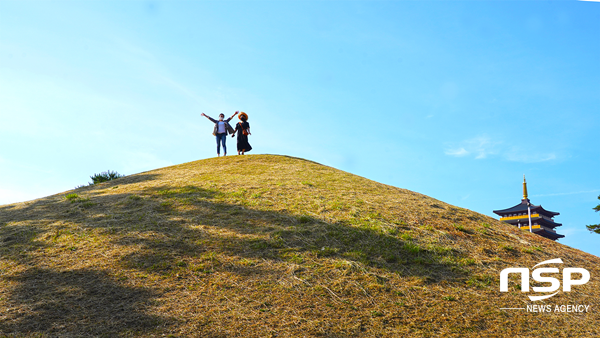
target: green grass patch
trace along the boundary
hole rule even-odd
[[[454,224],[454,228],[459,231],[470,234],[472,233],[472,231],[464,226],[465,225],[458,224]]]
[[[490,275],[484,274],[480,274],[482,275],[474,275],[469,278],[466,282],[467,285],[471,287],[482,288],[486,288],[490,286],[494,280],[494,278]]]
[[[412,254],[418,254],[421,252],[421,248],[417,245],[411,242],[406,242],[404,245],[404,250]]]
[[[70,193],[66,195],[65,198],[66,199],[70,201],[74,201],[78,199],[79,199],[79,195],[75,193]]]
[[[414,239],[413,238],[409,233],[404,233],[399,237],[402,239],[406,241],[410,241]]]

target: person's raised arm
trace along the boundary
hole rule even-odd
[[[205,117],[214,123],[218,122],[217,121],[203,113],[200,115]]]
[[[229,121],[234,118],[238,113],[239,115],[239,111],[237,111],[226,121]]]

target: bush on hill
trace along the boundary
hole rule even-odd
[[[112,180],[117,179],[124,176],[115,171],[113,171],[107,170],[109,171],[102,172],[98,174],[94,174],[94,175],[89,177],[92,179],[92,183],[89,184],[96,184]]]

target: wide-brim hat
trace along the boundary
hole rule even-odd
[[[246,113],[242,112],[239,114],[239,119],[242,120],[242,116],[243,118],[244,116],[246,121],[248,119],[248,115]]]

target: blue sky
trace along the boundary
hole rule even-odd
[[[64,191],[89,181],[89,175],[108,169],[130,174],[216,155],[212,126],[200,113],[216,116],[221,112],[247,111],[251,119],[253,153],[273,153],[303,157],[391,185],[413,190],[494,217],[492,210],[510,207],[520,202],[522,175],[526,173],[532,202],[561,213],[555,220],[564,224],[558,231],[568,236],[560,242],[600,256],[599,235],[589,234],[584,225],[600,223],[600,216],[592,210],[600,193],[598,130],[600,126],[600,3],[575,1],[82,1],[18,1],[0,1],[0,184],[0,204],[28,200]],[[236,144],[229,138],[230,155]]]

